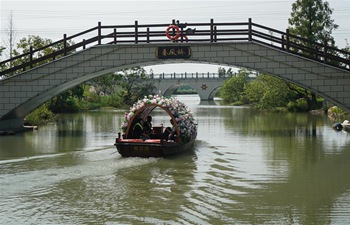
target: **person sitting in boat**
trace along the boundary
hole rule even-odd
[[[163,138],[166,140],[175,140],[176,136],[176,126],[174,124],[173,119],[171,119],[170,122],[172,124],[172,128],[168,127],[167,127],[163,133]]]
[[[151,124],[152,120],[152,115],[151,117],[150,115],[146,117],[146,121],[145,121],[143,126],[144,130],[145,133],[150,135],[152,132],[152,122]]]
[[[163,133],[162,138],[166,140],[168,140],[168,138],[171,133],[171,127],[166,127]]]
[[[149,138],[148,133],[147,135],[144,131],[143,123],[143,119],[142,118],[138,118],[136,123],[134,124],[132,134],[132,138],[137,139],[145,139]]]

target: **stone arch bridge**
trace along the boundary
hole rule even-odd
[[[220,75],[217,73],[180,73],[166,74],[157,74],[156,75],[152,74],[153,82],[156,87],[156,92],[157,92],[163,95],[169,95],[173,94],[176,89],[182,85],[188,85],[195,89],[199,96],[201,101],[213,100],[216,93],[223,84],[225,80],[230,76],[226,75]]]
[[[141,25],[136,21],[133,25],[103,26],[98,22],[98,26],[72,36],[63,35],[63,39],[38,49],[29,48],[28,52],[10,59],[0,62],[0,122],[0,131],[12,130],[23,126],[23,119],[26,115],[51,98],[77,85],[89,80],[106,74],[135,66],[144,66],[173,63],[202,63],[242,67],[248,68],[273,75],[289,81],[308,89],[337,105],[350,112],[350,56],[348,52],[333,48],[323,43],[311,43],[304,39],[290,34],[288,30],[280,31],[253,23],[250,18],[247,22],[229,23],[216,23],[212,20],[208,23],[179,23],[171,22],[179,29],[166,29],[170,24],[161,24]],[[165,30],[170,31],[165,35]]]

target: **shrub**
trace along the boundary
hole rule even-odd
[[[47,104],[44,104],[29,114],[25,117],[25,124],[28,125],[39,125],[47,123],[49,121],[53,120],[55,116],[55,114],[50,111],[47,106]]]
[[[295,101],[290,101],[287,105],[287,107],[288,111],[293,112],[306,112],[308,109],[308,105],[306,100],[301,98],[302,99],[298,99]]]

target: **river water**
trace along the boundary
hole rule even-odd
[[[125,110],[95,111],[76,114],[64,114],[59,122],[42,126],[36,131],[10,136],[0,136],[0,224],[134,224],[330,224],[350,224],[350,133],[332,131],[332,122],[322,115],[257,112],[247,107],[221,106],[218,101],[204,102],[200,103],[197,97],[183,96],[178,98],[191,108],[198,124],[198,136],[194,147],[190,152],[167,158],[123,158],[117,153],[113,143],[122,122]],[[154,113],[153,125],[166,122],[165,115]]]

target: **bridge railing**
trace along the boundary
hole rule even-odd
[[[170,40],[166,35],[166,30],[168,29],[168,36],[175,37],[177,32],[174,28],[169,29],[168,28],[169,24],[139,24],[137,20],[133,25],[102,25],[100,21],[97,26],[87,30],[71,36],[64,34],[62,39],[51,43],[40,48],[35,49],[31,47],[22,54],[0,62],[0,76],[4,75],[6,76],[18,73],[54,60],[95,45],[116,44],[136,44],[159,43],[167,43],[172,42],[176,43],[233,42],[241,41],[252,42],[258,42],[275,48],[338,67],[345,69],[350,70],[350,52],[331,47],[326,43],[311,42],[306,39],[290,34],[288,29],[284,32],[254,23],[250,18],[247,22],[227,23],[216,23],[212,18],[209,23],[178,23],[173,20],[171,24],[178,25],[181,34],[177,40]]]
[[[190,73],[184,72],[186,73],[172,73],[150,74],[150,77],[154,79],[225,79],[231,77],[236,75],[234,74],[230,75],[228,74],[210,73],[211,72],[204,73],[200,73],[198,72],[194,73]]]

